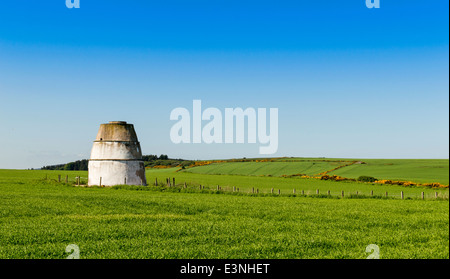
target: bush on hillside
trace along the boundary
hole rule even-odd
[[[379,179],[374,178],[376,177],[366,176],[359,176],[357,179],[357,181],[364,182],[374,182],[378,180]]]

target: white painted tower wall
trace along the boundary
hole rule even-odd
[[[95,141],[93,145],[88,167],[89,168],[88,183],[89,186],[97,185],[108,186],[120,185],[124,184],[131,185],[146,185],[145,170],[140,144],[137,138],[133,125],[120,121],[113,121],[107,124],[101,124]]]

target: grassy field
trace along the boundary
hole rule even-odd
[[[329,162],[310,160],[301,160],[303,161],[284,162],[286,161],[263,162],[238,162],[216,163],[209,165],[187,169],[187,172],[203,174],[219,174],[242,175],[254,175],[252,176],[267,175],[276,176],[298,174],[315,175],[348,163],[348,162],[337,162],[329,161]]]
[[[424,183],[439,182],[448,184],[449,176],[449,160],[435,160],[353,159],[296,158],[279,158],[272,162],[232,162],[218,163],[190,168],[176,172],[177,169],[148,169],[147,175],[149,183],[154,184],[155,178],[164,182],[167,177],[175,177],[178,183],[186,183],[192,185],[204,185],[213,189],[218,185],[229,190],[233,187],[238,187],[243,191],[251,191],[253,187],[263,193],[269,193],[273,187],[276,192],[279,188],[283,193],[292,193],[295,189],[297,193],[303,190],[307,193],[315,193],[317,189],[321,193],[329,192],[333,195],[341,195],[342,191],[349,194],[356,193],[368,195],[373,191],[374,195],[384,195],[388,191],[388,196],[399,197],[403,190],[405,197],[418,198],[423,191],[426,197],[434,196],[436,191],[441,196],[448,196],[448,189],[433,189],[422,187],[409,187],[371,183],[322,181],[317,179],[306,179],[298,177],[281,177],[281,176],[301,173],[312,175],[329,171],[330,176],[334,174],[350,178],[356,178],[362,175],[374,176],[379,179],[403,180]],[[361,163],[350,164],[354,162],[365,162]]]
[[[354,162],[364,162],[363,164],[359,163],[346,166],[328,173],[350,178],[356,178],[360,176],[372,176],[380,179],[401,180],[422,183],[428,183],[437,182],[448,185],[449,183],[449,160],[441,159],[340,159],[296,158],[279,158],[272,162],[235,162],[217,163],[209,165],[187,169],[187,172],[203,174],[252,175],[269,175],[276,176],[298,174],[314,175]]]
[[[66,258],[65,249],[68,244],[79,245],[81,258],[331,258],[366,258],[365,246],[376,243],[380,248],[380,258],[449,258],[449,220],[448,201],[353,199],[327,199],[300,197],[261,197],[192,193],[177,193],[156,191],[156,187],[147,187],[147,191],[137,191],[138,187],[130,186],[118,189],[74,187],[50,181],[6,181],[2,179],[0,186],[0,258]]]
[[[290,178],[276,177],[242,176],[244,175],[209,175],[179,171],[175,168],[170,169],[151,169],[147,170],[147,180],[150,185],[154,185],[156,178],[159,184],[165,184],[166,178],[175,178],[176,184],[182,185],[185,181],[188,186],[195,186],[202,185],[210,189],[217,189],[217,185],[228,191],[232,191],[233,187],[239,188],[241,192],[249,192],[258,189],[260,193],[270,193],[273,187],[276,193],[279,188],[282,194],[292,194],[295,188],[297,194],[303,190],[306,194],[315,194],[317,189],[321,193],[327,193],[329,190],[331,195],[336,196],[340,196],[343,190],[345,195],[356,194],[357,191],[359,195],[370,195],[372,190],[374,195],[383,196],[388,192],[388,197],[399,198],[403,190],[405,198],[420,198],[423,191],[426,198],[434,198],[436,191],[439,197],[444,197],[448,198],[449,194],[448,188],[444,189],[438,189],[422,187],[406,187],[394,185],[384,185],[371,183],[326,181],[317,179],[306,179],[295,177]]]
[[[369,255],[364,250],[369,243],[379,245],[381,258],[449,258],[449,212],[448,189],[434,189],[422,187],[407,187],[392,185],[376,185],[369,183],[325,181],[316,179],[269,177],[250,175],[193,173],[176,169],[151,169],[146,172],[148,181],[151,186],[157,177],[160,185],[169,177],[175,177],[178,187],[153,186],[83,187],[72,186],[76,176],[81,176],[84,183],[87,179],[87,172],[81,171],[0,170],[0,258],[41,258],[62,259],[70,255],[64,251],[68,244],[79,245],[81,258],[213,258],[228,259],[341,258],[364,259]],[[245,194],[258,187],[260,193],[269,193],[271,188],[281,189],[281,195]],[[212,191],[218,185],[229,191],[233,186],[241,188],[239,193]],[[313,195],[317,189],[324,193],[329,189],[335,198]],[[384,196],[385,191],[389,191],[389,198],[371,198],[367,196],[372,189],[376,195]],[[69,184],[56,182],[59,174],[64,182],[65,174],[69,175]],[[299,192],[303,189],[308,196],[291,195],[294,188]],[[400,191],[404,191],[406,200],[400,200]],[[207,188],[203,191],[197,190],[200,183]],[[426,200],[419,199],[421,192],[425,192]],[[340,198],[341,189],[347,194],[344,198]],[[360,198],[354,198],[357,190]],[[206,168],[210,165],[189,169]],[[437,191],[439,199],[433,198]],[[188,187],[183,189],[184,181]]]
[[[330,173],[350,178],[356,178],[362,175],[372,176],[379,179],[402,180],[417,182],[421,183],[436,182],[448,185],[449,183],[449,160],[433,160],[391,159],[367,159],[363,161],[367,164],[356,164],[336,170]]]

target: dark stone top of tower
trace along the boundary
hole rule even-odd
[[[128,124],[124,121],[111,121],[106,124],[101,124],[95,141],[121,141],[138,142],[138,140],[133,124]]]

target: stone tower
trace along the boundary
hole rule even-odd
[[[122,121],[112,121],[106,124],[101,124],[95,141],[92,148],[89,164],[88,185],[98,185],[109,186],[125,184],[130,185],[146,185],[145,170],[140,145],[133,124],[128,124]]]

